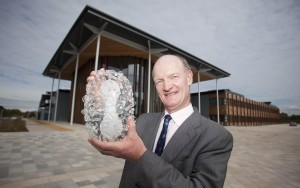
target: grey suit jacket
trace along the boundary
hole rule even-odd
[[[213,187],[211,188],[223,187],[226,175],[227,165],[233,145],[233,139],[231,134],[222,126],[201,116],[196,109],[178,129],[168,143],[160,157],[153,153],[153,146],[156,135],[163,113],[153,113],[141,115],[137,120],[137,131],[148,150],[143,155],[138,162],[125,161],[125,164],[119,188],[132,188],[136,187],[155,188],[166,188],[205,187]]]

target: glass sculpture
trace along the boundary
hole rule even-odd
[[[94,137],[103,141],[115,141],[119,140],[123,138],[127,135],[128,130],[127,121],[128,116],[134,116],[134,102],[131,84],[129,80],[124,76],[122,72],[117,72],[113,70],[106,70],[102,69],[97,71],[96,75],[93,79],[89,80],[86,86],[86,94],[83,98],[84,106],[82,113],[84,116],[85,124],[87,128],[90,137]]]

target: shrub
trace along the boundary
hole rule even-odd
[[[0,132],[26,132],[28,131],[26,127],[26,122],[21,118],[1,118],[0,121]]]

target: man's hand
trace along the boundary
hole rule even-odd
[[[94,81],[94,79],[96,75],[96,71],[92,71],[90,74],[90,75],[87,79],[87,83],[90,83],[93,79]]]
[[[113,142],[103,142],[103,141],[92,138],[88,140],[92,146],[98,150],[101,154],[113,156],[119,158],[121,158],[132,161],[137,161],[144,153],[147,150],[144,144],[138,135],[136,131],[136,126],[133,118],[129,117],[127,122],[129,127],[128,128],[128,135],[123,139],[119,141]]]

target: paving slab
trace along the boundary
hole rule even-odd
[[[124,160],[102,155],[93,148],[87,141],[88,136],[86,128],[82,125],[59,122],[36,121],[28,119],[26,121],[29,132],[7,133],[0,133],[0,188],[6,188],[23,187],[36,188],[59,187],[63,188],[74,187],[109,187],[113,188],[118,187],[124,163]],[[300,187],[300,127],[291,127],[286,124],[274,125],[248,127],[225,127],[233,134],[234,140],[234,148],[228,166],[228,172],[224,187],[228,188],[257,187],[261,188],[274,187]]]

